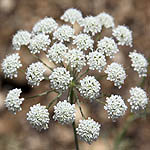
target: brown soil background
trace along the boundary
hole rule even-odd
[[[121,52],[115,57],[116,61],[123,63],[126,68],[131,64],[127,56],[129,51],[135,49],[144,54],[146,58],[150,58],[150,0],[0,0],[0,60],[2,61],[5,56],[13,52],[11,42],[12,37],[16,32],[18,30],[22,29],[31,31],[34,24],[40,19],[46,16],[50,16],[59,21],[59,17],[63,14],[66,9],[71,7],[76,8],[82,11],[84,16],[91,15],[96,15],[99,13],[104,11],[112,15],[115,19],[115,24],[126,24],[133,32],[133,48],[125,47],[120,48]],[[46,96],[24,102],[23,106],[23,111],[14,116],[4,108],[4,100],[6,95],[9,90],[15,87],[22,87],[24,94],[21,96],[26,97],[45,90],[49,85],[44,82],[38,87],[32,89],[28,86],[24,75],[20,73],[18,78],[12,81],[4,78],[3,74],[0,71],[0,150],[75,150],[73,134],[71,126],[63,126],[51,120],[49,130],[39,133],[32,129],[26,120],[26,114],[29,110],[29,106],[30,106],[40,101],[42,104],[46,104],[46,99],[52,99],[53,95]],[[89,103],[83,103],[82,105],[83,109],[87,116],[90,116],[102,124],[100,136],[96,142],[90,145],[80,141],[80,150],[111,150],[117,133],[121,130],[129,114],[129,111],[126,116],[115,123],[108,119],[106,113],[103,109],[103,106],[96,103],[91,104]],[[150,119],[148,116],[145,118],[139,119],[133,122],[131,126],[129,126],[128,130],[120,146],[119,150],[150,150]],[[131,86],[136,86],[142,81],[133,70],[128,71],[128,77],[125,84],[121,90],[114,88],[110,82],[102,81],[102,88],[104,92],[118,94],[122,95],[125,100],[129,97],[128,89],[129,90]],[[34,59],[24,51],[19,53],[22,57],[22,61],[27,67]],[[149,96],[150,87],[149,74],[144,86]],[[77,113],[77,123],[80,118],[79,110]],[[49,114],[53,115],[52,108]]]

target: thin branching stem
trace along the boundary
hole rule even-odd
[[[89,70],[89,67],[87,70],[82,73],[78,78],[77,76],[77,80],[78,80],[84,76]]]

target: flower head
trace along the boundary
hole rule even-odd
[[[104,55],[100,52],[96,51],[92,52],[90,52],[89,55],[85,56],[87,57],[87,62],[88,60],[87,64],[89,65],[89,69],[94,70],[98,70],[100,72],[103,70],[106,64],[106,59]]]
[[[73,42],[73,44],[77,46],[77,49],[82,50],[93,49],[94,40],[92,40],[90,36],[86,34],[80,34],[76,36],[75,35]]]
[[[82,18],[82,13],[78,10],[74,8],[69,8],[69,10],[68,8],[62,16],[61,15],[61,20],[64,20],[66,22],[70,22],[71,24],[75,24],[73,23],[80,21]]]
[[[26,45],[28,45],[30,41],[31,35],[28,31],[20,30],[21,31],[17,31],[17,32],[13,37],[12,41],[13,49],[18,50],[20,50],[21,46]]]
[[[111,121],[116,121],[116,119],[118,119],[120,117],[124,116],[127,109],[127,107],[124,102],[124,101],[121,96],[117,95],[111,95],[111,96],[106,98],[106,103],[104,107],[104,108],[107,112],[108,114],[108,118],[110,118],[113,120]]]
[[[36,130],[41,131],[43,128],[44,130],[48,129],[49,119],[50,121],[49,117],[49,113],[47,108],[46,110],[46,106],[42,106],[39,104],[35,104],[37,105],[32,105],[34,106],[30,107],[30,110],[27,114],[27,119],[33,128],[38,129]]]
[[[100,83],[96,80],[94,76],[89,76],[87,75],[86,77],[81,80],[80,81],[81,87],[80,85],[79,90],[80,94],[85,98],[88,99],[92,102],[94,100],[99,96],[101,87],[100,88]]]
[[[80,120],[80,122],[78,126],[78,128],[76,128],[77,134],[79,135],[80,139],[88,143],[89,144],[90,144],[98,139],[101,125],[97,122],[96,122],[92,119],[89,117],[89,118],[84,120]]]
[[[16,88],[14,89],[9,91],[9,93],[8,93],[6,98],[5,101],[5,105],[8,109],[10,111],[15,114],[17,113],[15,112],[18,112],[22,110],[21,106],[20,106],[24,100],[24,98],[19,98],[22,91],[20,90],[22,89],[18,89]]]
[[[51,87],[59,92],[62,92],[68,89],[70,83],[73,79],[70,75],[69,71],[65,70],[67,69],[63,67],[56,67],[58,68],[54,68],[54,69],[50,76],[49,76]]]
[[[135,69],[134,70],[138,72],[139,76],[139,77],[143,77],[147,76],[147,69],[148,63],[145,57],[143,57],[145,56],[141,54],[136,52],[135,50],[134,52],[130,52],[129,55],[130,58],[132,62],[131,66]]]
[[[50,45],[51,39],[50,41],[49,36],[42,33],[39,34],[34,36],[30,41],[30,43],[28,47],[31,52],[31,53],[36,54],[36,53],[40,53],[41,49],[42,51],[46,51],[48,46]]]
[[[53,39],[56,39],[62,42],[66,41],[69,42],[71,37],[72,39],[74,36],[74,29],[68,25],[63,25],[57,29],[53,34]]]
[[[130,104],[131,108],[131,112],[135,112],[141,109],[145,109],[145,108],[148,103],[148,98],[146,93],[142,88],[138,87],[133,87],[135,88],[131,88],[130,91],[129,90],[131,96],[130,97],[128,100],[128,101]]]
[[[118,43],[118,45],[122,45],[123,46],[124,45],[132,47],[132,31],[127,28],[127,27],[122,25],[122,27],[120,24],[119,26],[113,29],[113,31],[112,35],[117,39]]]
[[[33,63],[27,68],[26,77],[26,78],[28,82],[28,85],[29,83],[32,87],[36,85],[37,86],[39,86],[40,82],[44,79],[44,75],[43,75],[46,70],[44,66],[41,62],[35,62],[37,63]]]
[[[84,65],[85,67],[86,63],[85,56],[83,52],[83,51],[76,49],[71,49],[73,50],[69,50],[66,54],[65,56],[66,60],[65,62],[68,64],[70,64],[71,67],[77,70],[77,72],[80,72],[82,69]]]
[[[17,74],[17,70],[21,67],[22,67],[21,60],[20,62],[20,57],[18,53],[16,53],[11,55],[10,55],[5,58],[2,63],[2,70],[5,76],[5,77],[10,78],[11,78],[11,79],[15,77],[16,79],[18,72]]]
[[[93,37],[96,33],[101,32],[102,27],[100,22],[98,18],[91,16],[87,16],[87,17],[83,19],[80,23],[80,26],[83,27],[83,32],[87,33],[91,33]]]
[[[36,34],[42,33],[46,34],[51,33],[57,29],[58,25],[54,19],[50,17],[45,17],[45,18],[39,21],[34,25],[33,29],[33,33]]]
[[[116,87],[121,88],[121,85],[124,84],[124,80],[126,79],[126,74],[124,69],[122,65],[114,62],[109,65],[107,67],[105,71],[106,74],[108,75],[107,80],[113,81],[115,86],[118,86]]]
[[[54,61],[56,63],[60,63],[64,61],[64,57],[66,53],[67,49],[68,51],[68,47],[66,47],[63,43],[59,42],[61,43],[54,43],[52,47],[50,47],[49,51],[48,49],[48,54],[46,56],[48,57],[50,61]]]
[[[53,118],[56,122],[56,119],[59,123],[64,124],[72,124],[75,120],[75,104],[71,104],[65,100],[63,101],[59,101],[55,107],[54,105],[54,114]]]
[[[97,50],[98,51],[102,53],[105,53],[105,55],[111,57],[109,58],[113,58],[114,57],[114,53],[115,54],[120,51],[119,50],[117,47],[117,44],[115,42],[112,38],[104,37],[102,40],[98,41]]]
[[[102,25],[106,28],[113,28],[114,26],[114,18],[108,14],[104,12],[102,13],[100,13],[100,14],[96,16],[100,21],[101,25]]]

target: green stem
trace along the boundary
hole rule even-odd
[[[44,92],[36,95],[25,98],[27,101],[27,99],[31,99],[42,96],[49,94],[49,93],[54,91],[55,90],[51,90]]]
[[[81,74],[77,79],[78,80],[84,76],[89,70],[89,68]]]
[[[74,135],[75,142],[76,150],[79,150],[78,140],[76,131],[75,122],[72,123],[72,124]],[[74,94],[73,87],[71,87],[70,92],[70,103],[73,104],[74,100]]]
[[[50,102],[47,107],[48,110],[52,104],[62,95],[61,93],[56,96],[58,97],[56,97],[51,101]]]

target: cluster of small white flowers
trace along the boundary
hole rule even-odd
[[[108,75],[107,80],[113,81],[115,86],[116,86],[120,89],[122,84],[124,84],[124,80],[126,79],[126,73],[122,65],[114,62],[109,65],[107,67],[105,71],[106,74]]]
[[[68,51],[68,47],[66,47],[63,43],[59,42],[61,43],[54,43],[52,47],[50,47],[50,50],[49,48],[48,52],[46,56],[50,59],[48,60],[53,61],[57,64],[60,63],[64,61],[64,57],[66,53],[67,49]]]
[[[69,50],[66,54],[65,56],[66,60],[65,63],[70,64],[71,67],[77,70],[77,72],[80,72],[82,70],[83,66],[87,65],[86,64],[86,61],[85,56],[83,52],[84,51],[82,51],[78,49],[71,49],[73,50]]]
[[[114,18],[108,14],[104,12],[102,13],[100,13],[100,14],[96,16],[100,21],[101,25],[105,27],[106,28],[114,28]]]
[[[95,141],[96,141],[99,136],[100,129],[101,125],[97,122],[96,123],[93,119],[92,120],[89,116],[88,119],[84,120],[80,120],[80,122],[78,126],[78,128],[76,128],[77,134],[79,135],[80,139],[88,143],[89,144],[90,144]]]
[[[104,55],[100,52],[96,51],[92,52],[91,52],[86,56],[87,58],[87,64],[89,65],[89,69],[94,70],[98,70],[100,73],[102,71],[107,63],[106,64],[106,59]]]
[[[15,77],[15,79],[18,75],[17,71],[21,66],[22,68],[21,60],[20,62],[20,57],[18,53],[17,53],[10,55],[5,58],[2,63],[2,70],[5,76],[6,77],[11,79]]]
[[[13,49],[16,50],[20,50],[21,46],[26,45],[28,45],[30,41],[31,35],[28,31],[21,30],[17,32],[13,37],[12,41]]]
[[[82,13],[78,10],[74,8],[69,8],[69,10],[68,8],[62,16],[61,15],[61,20],[64,20],[66,22],[71,22],[69,23],[73,24],[76,22],[80,22],[78,21],[82,20]]]
[[[74,29],[68,25],[63,25],[57,29],[53,34],[53,38],[55,41],[55,39],[60,41],[63,42],[65,41],[69,42],[71,37],[72,39],[74,36]]]
[[[42,106],[39,104],[35,104],[37,105],[32,105],[34,106],[30,107],[30,110],[27,114],[27,119],[33,128],[38,129],[36,130],[41,131],[43,128],[44,130],[48,129],[49,119],[50,121],[49,117],[49,113],[47,108],[46,110],[46,106]]]
[[[113,58],[114,57],[114,53],[115,55],[118,51],[119,53],[119,50],[116,43],[115,42],[112,38],[104,37],[102,40],[98,41],[97,47],[97,51],[104,53],[106,54],[104,55],[111,57],[109,58]]]
[[[59,123],[64,124],[72,124],[75,120],[75,112],[76,112],[75,108],[75,104],[72,104],[72,105],[68,102],[65,100],[63,101],[59,101],[55,107],[54,105],[54,114],[53,118],[56,122],[56,119]]]
[[[141,109],[144,109],[148,103],[148,98],[146,93],[143,89],[139,87],[134,87],[136,88],[131,88],[130,91],[129,90],[131,96],[130,97],[128,100],[128,101],[130,104],[131,108],[131,112],[135,112]]]
[[[46,34],[51,33],[57,29],[58,25],[54,19],[50,17],[45,17],[45,18],[39,21],[34,25],[33,29],[33,33],[36,34],[42,33]]]
[[[28,85],[29,83],[32,87],[35,86],[39,86],[40,82],[44,79],[44,73],[46,70],[44,66],[41,62],[35,62],[37,63],[32,63],[27,69],[26,74],[26,78],[28,82]]]
[[[101,32],[102,28],[101,24],[98,18],[92,16],[88,16],[86,17],[80,22],[80,26],[83,27],[83,32],[87,33],[91,33],[93,37],[96,33],[97,33]]]
[[[82,33],[74,37],[73,44],[77,46],[77,49],[82,50],[88,50],[88,49],[92,50],[93,48],[94,40],[92,40],[90,36],[86,34],[82,34]]]
[[[134,70],[138,72],[139,76],[139,77],[143,77],[147,76],[147,71],[148,63],[146,59],[142,54],[138,53],[135,51],[134,52],[130,52],[129,55],[130,59],[131,57],[132,64],[131,65],[134,69]]]
[[[5,105],[8,109],[10,111],[15,114],[17,113],[15,112],[18,112],[22,110],[21,106],[20,106],[24,100],[24,98],[19,98],[22,91],[20,90],[22,89],[18,89],[16,88],[14,89],[9,91],[9,93],[8,93],[5,101]]]
[[[132,31],[127,28],[126,26],[120,25],[119,26],[113,29],[112,31],[113,31],[112,35],[117,39],[118,43],[118,45],[120,45],[124,46],[124,45],[132,47]]]
[[[48,46],[50,45],[51,39],[50,41],[49,36],[42,33],[41,33],[37,35],[36,35],[33,37],[32,38],[30,41],[30,43],[28,47],[31,53],[36,54],[36,53],[40,53],[41,49],[42,51],[46,51]]]
[[[73,77],[71,77],[69,71],[65,70],[67,69],[63,67],[56,67],[58,68],[54,68],[53,71],[49,77],[51,85],[51,89],[52,88],[58,91],[58,92],[62,92],[68,89],[70,83],[73,79]]]
[[[124,101],[120,95],[111,95],[111,96],[106,98],[106,103],[104,107],[104,108],[107,112],[108,114],[108,118],[110,118],[113,120],[111,121],[116,121],[116,119],[118,119],[120,117],[124,116],[127,109],[127,107],[124,102]]]
[[[100,84],[95,78],[94,76],[89,76],[87,75],[86,77],[81,80],[80,79],[80,84],[81,84],[79,88],[79,91],[82,97],[83,96],[85,98],[90,100],[91,102],[97,98],[100,94],[100,88],[101,90]]]

